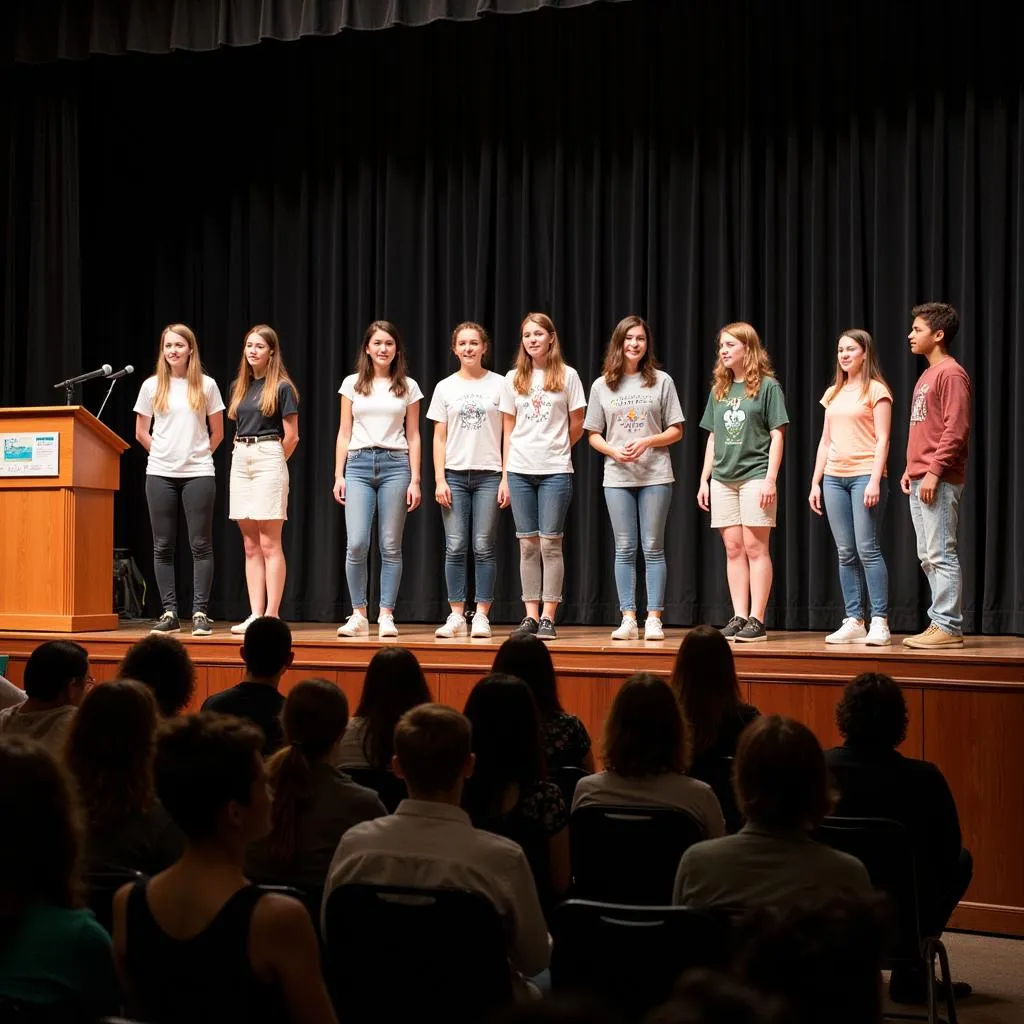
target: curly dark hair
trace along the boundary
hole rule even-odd
[[[960,325],[960,318],[955,308],[947,303],[937,302],[927,302],[913,307],[910,314],[915,318],[920,318],[926,322],[933,333],[942,330],[944,336],[942,340],[944,345],[948,347],[957,335]]]
[[[900,745],[906,737],[908,724],[908,710],[904,696],[898,684],[888,674],[862,673],[846,686],[842,696],[836,707],[836,724],[842,736],[852,745],[894,749]]]
[[[162,717],[173,717],[184,711],[191,701],[196,685],[195,669],[184,645],[173,637],[158,635],[149,635],[138,641],[128,649],[117,673],[118,678],[141,682],[153,691]]]

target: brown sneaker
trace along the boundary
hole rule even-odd
[[[904,638],[903,645],[907,647],[919,649],[935,649],[964,646],[964,639],[962,635],[952,635],[933,623],[923,632],[916,635]]]

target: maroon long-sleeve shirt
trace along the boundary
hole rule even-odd
[[[907,449],[907,473],[911,479],[918,479],[930,472],[950,484],[960,484],[964,481],[970,429],[971,403],[971,381],[965,370],[954,358],[948,356],[922,373],[915,387],[911,410]]]

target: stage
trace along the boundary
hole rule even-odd
[[[821,633],[777,632],[762,643],[734,646],[743,697],[767,713],[787,714],[808,724],[826,746],[840,742],[834,723],[834,706],[844,683],[862,671],[886,671],[903,685],[911,716],[904,754],[935,761],[945,774],[958,804],[965,843],[975,858],[975,879],[953,920],[957,927],[1024,936],[1024,749],[1024,639],[1013,637],[970,637],[964,649],[935,652],[908,650],[896,636],[891,647],[829,646]],[[281,688],[313,675],[333,680],[345,691],[354,710],[366,664],[382,643],[399,643],[416,652],[436,699],[460,709],[475,681],[487,671],[510,626],[495,626],[491,640],[440,640],[433,636],[434,625],[401,625],[397,641],[336,637],[336,624],[293,623],[295,662]],[[617,642],[609,639],[610,627],[559,627],[559,639],[548,644],[556,665],[563,704],[584,721],[598,748],[601,729],[615,691],[627,674],[642,670],[669,674],[685,630],[668,628],[664,642]],[[192,639],[186,630],[177,636],[187,646],[197,668],[196,708],[209,695],[234,684],[241,677],[240,640],[218,622],[211,637]],[[86,645],[97,681],[114,679],[118,662],[130,643],[149,632],[147,624],[126,624],[114,631],[58,634]],[[25,659],[36,644],[57,634],[0,631],[0,653],[11,656],[7,676],[20,683]]]

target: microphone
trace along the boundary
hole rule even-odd
[[[106,374],[106,379],[113,381],[115,381],[123,377],[134,373],[134,368],[130,363],[122,369],[116,372]]]
[[[112,367],[108,364],[103,364],[99,369],[81,374],[54,385],[54,389],[66,389],[71,388],[80,383],[99,377],[108,377],[112,372]]]

